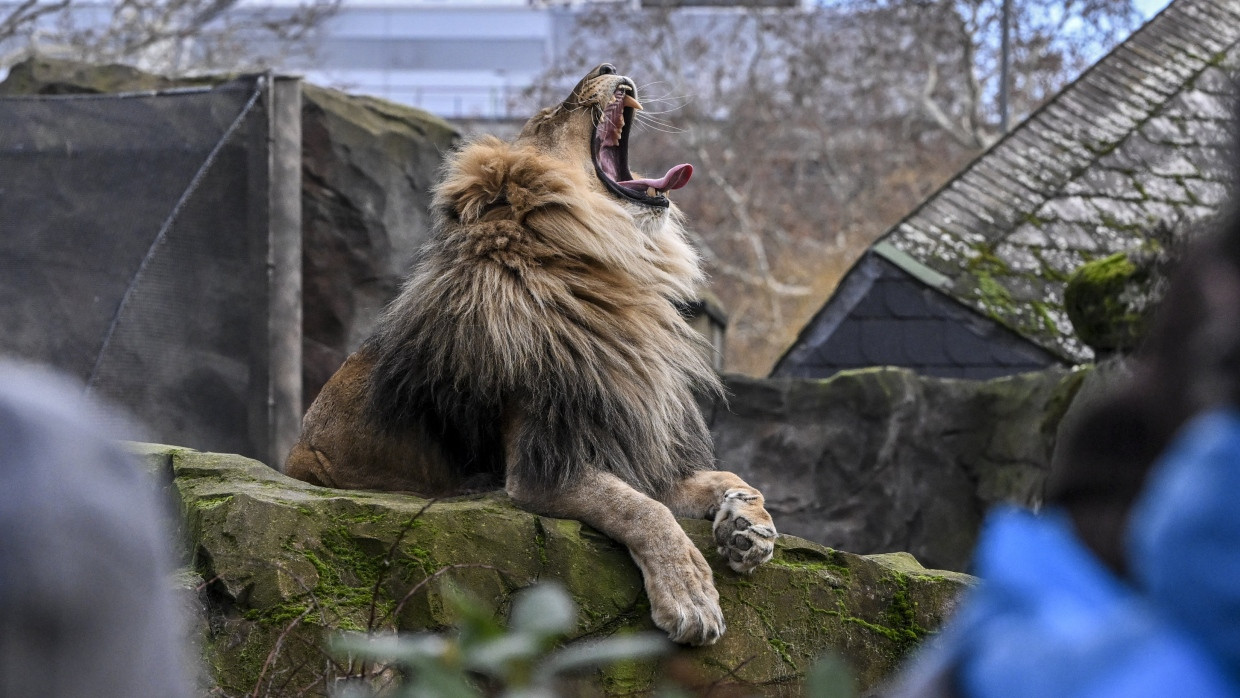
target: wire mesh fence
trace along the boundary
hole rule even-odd
[[[300,401],[300,239],[298,83],[259,75],[211,88],[105,95],[0,97],[0,270],[0,352],[52,365],[79,378],[94,392],[125,408],[147,426],[151,438],[196,448],[241,453],[273,462],[295,434]]]

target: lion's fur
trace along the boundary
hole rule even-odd
[[[530,485],[554,490],[587,466],[609,472],[643,492],[654,496],[691,472],[713,466],[709,435],[696,405],[694,392],[720,390],[701,339],[679,315],[673,303],[691,300],[702,277],[675,208],[650,211],[607,194],[593,174],[586,132],[580,148],[564,145],[582,129],[571,121],[589,122],[589,111],[562,107],[537,116],[515,144],[484,136],[448,157],[434,199],[435,231],[399,296],[382,315],[377,331],[353,360],[368,367],[365,378],[354,368],[350,400],[365,392],[365,402],[350,419],[363,434],[333,434],[333,440],[403,441],[394,454],[419,448],[421,489],[451,489],[488,480],[502,482],[507,447],[509,473]],[[351,460],[394,456],[362,445],[350,449],[316,440],[311,415],[326,420],[312,408],[302,443],[327,454],[335,471],[331,485],[350,486],[342,471],[370,468],[362,486],[420,490],[402,477],[376,483],[373,464],[336,462],[348,451]],[[324,389],[328,400],[342,391],[331,383]],[[290,459],[291,475],[306,472]]]
[[[722,392],[704,341],[680,316],[676,307],[692,299],[702,276],[675,209],[664,198],[614,191],[625,167],[608,160],[609,174],[591,156],[596,117],[613,105],[603,127],[616,128],[616,100],[633,84],[606,64],[592,71],[563,103],[533,117],[513,144],[482,137],[448,157],[433,200],[435,230],[397,299],[384,311],[377,330],[326,385],[303,419],[303,434],[286,461],[286,474],[333,487],[406,490],[437,496],[502,485],[518,505],[541,515],[578,519],[627,546],[642,573],[654,622],[678,642],[710,645],[726,629],[711,567],[674,517],[710,518],[717,551],[734,571],[747,574],[771,557],[777,533],[761,494],[734,474],[714,470],[710,437],[696,404],[697,391]]]

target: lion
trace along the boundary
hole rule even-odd
[[[711,645],[726,631],[710,566],[679,525],[676,516],[711,519],[718,552],[733,570],[747,574],[771,558],[777,533],[760,492],[732,473],[715,470],[711,439],[694,394],[723,394],[702,339],[676,309],[693,298],[704,277],[668,192],[686,185],[693,167],[678,164],[660,178],[639,178],[629,171],[628,144],[635,111],[641,109],[634,81],[604,63],[587,74],[564,101],[535,115],[511,143],[484,136],[449,154],[433,196],[434,230],[397,298],[385,309],[374,332],[328,382],[304,416],[302,434],[286,461],[285,474],[324,487],[412,491],[425,496],[446,496],[502,486],[517,505],[538,515],[579,520],[626,546],[641,571],[655,624],[680,644]]]

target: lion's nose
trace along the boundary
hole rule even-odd
[[[618,71],[616,67],[609,63],[603,63],[596,68],[595,71],[596,76],[600,76],[612,74],[616,74]]]

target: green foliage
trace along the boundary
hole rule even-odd
[[[353,681],[336,693],[339,698],[475,698],[484,694],[516,698],[531,698],[556,695],[555,687],[562,676],[626,661],[649,659],[667,653],[672,646],[660,633],[637,633],[556,647],[576,627],[577,609],[567,592],[557,585],[543,584],[525,590],[515,598],[507,629],[502,627],[486,607],[458,590],[449,597],[459,619],[454,631],[442,634],[384,635],[346,634],[333,641],[332,650],[398,669],[401,678],[391,687],[376,686],[374,682]]]

